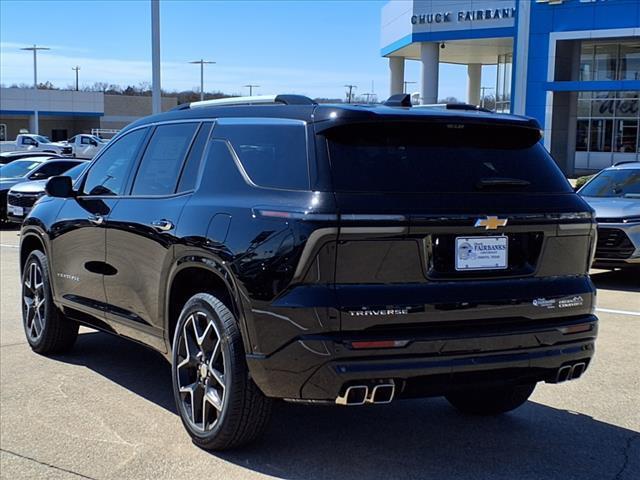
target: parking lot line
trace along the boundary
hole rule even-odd
[[[17,245],[4,244],[0,244],[0,247],[13,248],[19,248],[19,246]]]
[[[612,309],[602,308],[596,308],[596,311],[605,313],[609,313],[627,315],[636,316],[640,317],[640,312],[629,311],[623,310]]]

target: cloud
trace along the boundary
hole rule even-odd
[[[313,70],[278,66],[268,67],[261,67],[242,65],[215,65],[205,66],[205,90],[210,91],[219,90],[228,93],[239,93],[245,90],[241,87],[248,83],[256,83],[260,85],[259,93],[277,93],[282,92],[307,94],[313,96],[340,97],[344,96],[344,83],[360,83],[362,92],[368,91],[367,87],[373,79],[381,92],[386,91],[387,75],[373,75],[361,72],[334,71],[321,69]],[[40,53],[38,57],[38,82],[48,81],[61,88],[75,83],[75,74],[71,68],[80,65],[80,85],[90,85],[96,82],[105,82],[122,86],[133,85],[151,81],[151,62],[143,60],[125,60],[113,58],[98,58],[86,55],[61,54],[62,48]],[[7,85],[18,83],[32,83],[32,57],[25,52],[16,49],[24,46],[4,41],[0,46],[0,83]],[[162,87],[167,90],[199,89],[199,66],[178,62],[166,61],[161,64]]]

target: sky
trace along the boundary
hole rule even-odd
[[[222,91],[229,94],[248,94],[247,84],[261,85],[253,94],[296,93],[313,97],[344,98],[346,84],[357,84],[356,94],[376,92],[380,98],[386,98],[389,91],[388,60],[380,56],[380,13],[385,1],[373,0],[339,1],[290,0],[286,1],[194,1],[160,0],[161,34],[161,86],[166,90],[199,89],[199,66],[187,62],[203,58],[217,63],[205,66],[205,91]],[[126,86],[151,81],[150,0],[36,1],[0,0],[0,85],[33,84],[33,61],[31,52],[21,51],[21,47],[36,44],[52,48],[38,54],[38,82],[50,81],[59,88],[75,84],[74,66],[80,66],[80,86],[101,82]],[[466,99],[466,70],[464,66],[441,64],[439,96]],[[419,81],[419,62],[407,61],[404,80]],[[483,72],[483,85],[493,86],[493,80]]]

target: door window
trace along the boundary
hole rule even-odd
[[[86,195],[124,195],[129,172],[136,158],[143,141],[147,133],[147,129],[143,128],[127,134],[114,141],[108,148],[99,158],[87,174],[85,183],[82,191]]]
[[[137,196],[146,195],[168,195],[174,193],[184,159],[197,129],[199,123],[180,123],[169,125],[162,125],[156,128],[142,159],[134,183],[132,194]]]

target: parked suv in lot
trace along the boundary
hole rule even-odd
[[[74,185],[68,177],[54,177],[47,183],[48,196],[38,202],[23,224],[20,249],[24,328],[32,349],[45,355],[71,348],[81,323],[126,337],[157,349],[171,362],[173,389],[178,413],[197,446],[210,449],[228,449],[254,439],[266,426],[273,398],[295,402],[352,405],[384,403],[403,398],[444,395],[458,410],[478,414],[499,414],[523,405],[539,381],[555,383],[580,377],[592,359],[596,335],[595,290],[587,274],[596,241],[593,211],[572,189],[540,142],[540,127],[533,119],[475,111],[410,108],[406,96],[392,97],[384,106],[318,105],[304,97],[286,95],[199,102],[133,123],[104,148]]]
[[[598,224],[598,239],[595,255],[594,267],[601,268],[640,268],[640,162],[632,162],[628,161],[619,163],[600,172],[592,177],[578,192],[596,212],[596,220]]]

